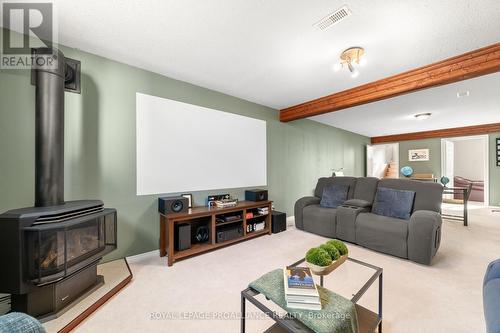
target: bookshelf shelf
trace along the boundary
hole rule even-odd
[[[230,224],[243,222],[243,219],[239,219],[237,220],[236,220],[225,222],[216,223],[216,227],[222,226],[224,225],[228,225]]]
[[[267,232],[265,229],[263,230],[248,232],[247,234],[247,237],[254,237],[267,233]]]
[[[235,207],[222,208],[196,207],[189,209],[187,213],[165,214],[160,214],[160,257],[167,256],[167,262],[168,266],[172,266],[175,261],[213,250],[259,236],[267,234],[271,234],[271,214],[258,215],[248,219],[246,217],[247,210],[252,212],[260,208],[267,208],[271,212],[272,201],[262,201],[258,202],[246,201],[241,201]],[[176,223],[198,223],[200,219],[207,220],[210,232],[209,241],[205,243],[193,243],[189,249],[178,251],[174,251],[175,237],[174,228]],[[218,227],[232,225],[238,223],[242,225],[242,235],[226,241],[217,242]],[[263,230],[250,232],[246,233],[247,225],[247,220],[254,222],[256,218],[264,218],[261,220],[266,222]],[[226,214],[230,215],[233,214],[241,214],[243,218],[237,220],[219,223],[216,223],[216,218]]]
[[[264,214],[260,215],[254,215],[253,217],[249,218],[247,218],[247,220],[251,220],[266,216],[270,215],[268,214]]]

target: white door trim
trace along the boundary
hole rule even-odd
[[[443,175],[445,174],[446,162],[446,147],[445,140],[452,141],[460,141],[474,139],[482,139],[484,143],[485,147],[485,153],[484,174],[484,205],[488,207],[490,203],[488,198],[490,197],[489,192],[490,187],[489,180],[489,154],[490,156],[489,147],[489,137],[488,133],[483,135],[465,136],[460,137],[442,138],[441,141],[441,171]]]

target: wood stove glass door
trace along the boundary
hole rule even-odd
[[[27,255],[28,272],[31,280],[41,283],[49,281],[60,277],[66,275],[69,268],[82,262],[103,250],[105,247],[104,217],[100,217],[85,221],[81,223],[66,225],[59,223],[52,225],[48,224],[37,227],[29,228],[27,238]]]

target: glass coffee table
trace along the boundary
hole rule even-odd
[[[382,333],[382,309],[383,269],[365,262],[349,257],[344,264],[325,277],[321,276],[319,278],[320,285],[351,300],[355,304],[358,320],[359,333],[376,332]],[[272,309],[269,307],[277,307],[274,303],[262,297],[258,297],[261,293],[249,287],[241,292],[241,333],[245,333],[246,325],[246,300],[251,303],[275,322],[265,333],[278,333],[282,332],[297,333],[315,333],[311,329],[292,316]],[[363,295],[368,291],[378,279],[378,307],[377,312],[370,310],[366,307],[358,304]],[[288,266],[299,266],[304,264],[305,259],[302,259]]]

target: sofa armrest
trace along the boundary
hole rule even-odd
[[[441,237],[441,229],[442,221],[441,214],[433,211],[424,210],[420,210],[413,213],[410,218],[408,236],[408,258],[418,263],[430,265],[433,258],[439,248]]]
[[[369,208],[373,205],[371,203],[365,200],[359,199],[350,199],[346,201],[342,204],[345,205],[352,206],[362,208]]]
[[[26,314],[17,312],[12,312],[2,316],[0,316],[0,332],[21,333],[25,332],[40,333],[46,333],[46,331],[40,322],[36,319]]]
[[[497,259],[489,264],[486,271],[483,282],[483,286],[487,284],[490,280],[496,279],[500,279],[500,259]]]
[[[500,259],[498,259],[489,264],[483,282],[483,304],[485,320],[488,333],[499,332],[500,328],[500,318],[498,314],[500,310],[500,299],[498,296],[500,292]]]
[[[303,229],[303,209],[307,206],[312,205],[319,204],[321,200],[317,197],[308,196],[299,199],[296,201],[294,209],[294,214],[295,224],[298,229]]]

